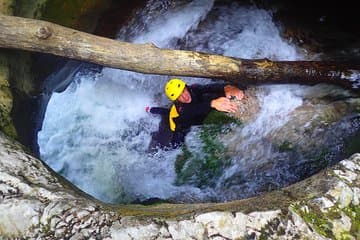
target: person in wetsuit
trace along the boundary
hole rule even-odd
[[[157,134],[153,135],[153,142],[158,142],[160,146],[175,147],[179,146],[184,142],[186,134],[190,131],[191,126],[197,125],[201,125],[212,109],[224,112],[235,112],[237,108],[236,104],[229,99],[232,98],[242,99],[244,95],[243,91],[236,87],[231,85],[223,84],[193,85],[187,85],[182,79],[170,79],[165,86],[165,92],[168,97],[173,103],[170,109],[156,107],[148,108],[147,111],[153,113],[162,115],[162,120]]]

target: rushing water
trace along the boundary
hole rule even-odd
[[[169,102],[163,94],[163,86],[170,76],[155,76],[108,68],[103,68],[100,73],[87,68],[83,68],[74,76],[73,81],[65,91],[53,94],[48,104],[42,128],[38,135],[41,158],[53,168],[86,192],[105,202],[123,203],[152,198],[168,199],[179,202],[214,201],[227,201],[252,196],[260,192],[287,185],[301,178],[306,156],[300,150],[289,153],[280,152],[275,146],[273,138],[279,143],[283,143],[291,137],[281,138],[282,130],[291,120],[293,111],[309,101],[308,94],[315,88],[295,85],[273,85],[258,87],[258,93],[261,109],[255,120],[244,125],[230,125],[230,133],[220,135],[219,140],[231,155],[221,169],[221,173],[211,177],[212,184],[200,184],[195,173],[188,179],[179,183],[174,166],[177,158],[183,155],[183,149],[168,151],[158,151],[149,155],[147,149],[151,139],[151,133],[157,130],[160,118],[144,111],[145,106],[168,106]],[[261,58],[265,57],[275,60],[290,60],[305,59],[296,48],[281,38],[279,29],[272,20],[271,13],[252,7],[240,6],[234,3],[227,5],[214,5],[213,1],[203,0],[193,0],[167,4],[162,1],[150,1],[145,8],[137,12],[133,19],[119,31],[118,39],[138,43],[151,42],[161,48],[188,49],[244,58]],[[203,143],[200,138],[202,128],[193,128],[186,140],[186,147],[203,159]],[[204,79],[185,78],[190,83],[200,82],[207,83],[211,80]],[[191,166],[200,160],[190,160],[184,169],[188,168],[191,175]],[[292,159],[299,161],[295,166]]]

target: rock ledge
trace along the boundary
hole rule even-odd
[[[220,204],[162,204],[154,206],[129,205],[117,206],[106,205],[93,199],[74,187],[47,167],[39,160],[26,153],[20,145],[0,133],[0,239],[24,238],[29,239],[182,239],[343,239],[360,239],[360,208],[359,204],[360,192],[360,154],[356,154],[333,167],[325,170],[303,181],[278,191],[271,192],[255,198]]]

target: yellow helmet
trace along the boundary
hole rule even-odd
[[[186,84],[183,80],[179,79],[171,79],[166,83],[165,88],[165,93],[171,101],[175,101],[182,93],[186,85]]]

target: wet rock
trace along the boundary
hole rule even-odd
[[[9,67],[8,54],[3,50],[0,54],[0,129],[5,133],[13,138],[17,136],[15,128],[12,121],[11,112],[13,105],[13,99],[10,86],[9,71]],[[13,2],[8,0],[0,0],[0,14],[12,15],[12,6]]]
[[[38,107],[37,97],[43,92],[44,82],[48,76],[57,71],[67,60],[63,58],[39,53],[33,53],[15,50],[9,51],[1,51],[0,56],[0,129],[11,137],[20,141],[28,147],[33,147],[34,135],[34,131],[37,126],[34,120],[34,112],[38,111]],[[40,0],[26,1],[0,0],[0,13],[30,18],[46,20],[57,24],[88,32],[94,32],[99,17],[110,4],[111,0],[74,0],[58,1]],[[44,38],[48,38],[50,33],[49,29],[42,29],[38,35]],[[2,82],[4,73],[11,76],[11,78],[5,76],[5,80],[9,83],[11,87],[3,87]]]
[[[354,187],[353,190],[354,194],[352,202],[353,206],[357,206],[360,205],[360,200],[359,202],[360,196],[360,188]]]
[[[216,236],[220,236],[226,238],[233,239],[237,237],[241,237],[244,236],[246,228],[247,216],[243,214],[238,214],[234,217],[231,213],[227,212],[213,212],[209,213],[203,214],[196,217],[196,222],[203,223],[201,224],[205,226],[208,237]]]
[[[129,227],[113,228],[111,230],[112,232],[111,237],[114,239],[125,239],[123,240],[130,239],[128,240],[135,239],[155,239],[158,234],[160,230],[160,227],[156,224],[150,224],[148,225],[141,225],[133,227]]]
[[[180,222],[174,221],[168,221],[168,230],[171,235],[172,239],[202,239],[205,235],[206,231],[204,226],[202,223],[196,222],[189,220],[185,220],[183,221],[178,221]]]
[[[2,53],[0,53],[0,129],[5,133],[15,139],[17,135],[13,122],[11,115],[11,110],[13,106],[13,99],[9,85],[9,79],[8,70],[9,72],[8,64],[8,60],[6,59],[6,55]]]
[[[328,195],[332,197],[339,205],[340,208],[344,208],[348,206],[351,202],[353,198],[353,192],[351,188],[346,184],[343,182],[339,181],[335,187],[328,192]]]
[[[333,222],[333,226],[332,231],[336,239],[340,239],[344,237],[343,233],[346,233],[350,231],[351,227],[351,220],[348,216],[343,213],[341,213],[341,218],[339,219],[335,219]],[[350,236],[348,238],[348,239],[352,239]],[[347,234],[346,234],[347,236],[349,235]],[[356,238],[352,238],[354,239]]]
[[[241,100],[231,100],[236,103],[238,107],[238,111],[234,113],[228,115],[235,118],[239,120],[243,123],[248,122],[254,119],[259,112],[260,111],[260,107],[259,100],[257,95],[259,90],[254,87],[250,87],[244,91],[244,98]]]
[[[38,225],[39,223],[38,218],[39,206],[36,200],[18,199],[12,199],[10,200],[6,200],[1,202],[0,215],[2,219],[0,236],[6,236],[13,237],[29,233],[29,231],[33,225]]]
[[[43,165],[41,161],[27,154],[20,145],[7,139],[4,135],[0,133],[0,220],[0,238],[11,239],[21,238],[32,239],[177,239],[340,239],[356,239],[359,229],[360,154],[356,154],[337,165],[303,181],[278,191],[271,192],[251,199],[218,204],[161,204],[146,206],[141,205],[109,206],[90,198]],[[336,173],[341,172],[341,178]]]
[[[315,204],[317,204],[322,212],[328,212],[330,208],[334,207],[335,206],[333,202],[327,198],[325,197],[321,197],[319,198],[318,198],[314,200]]]

